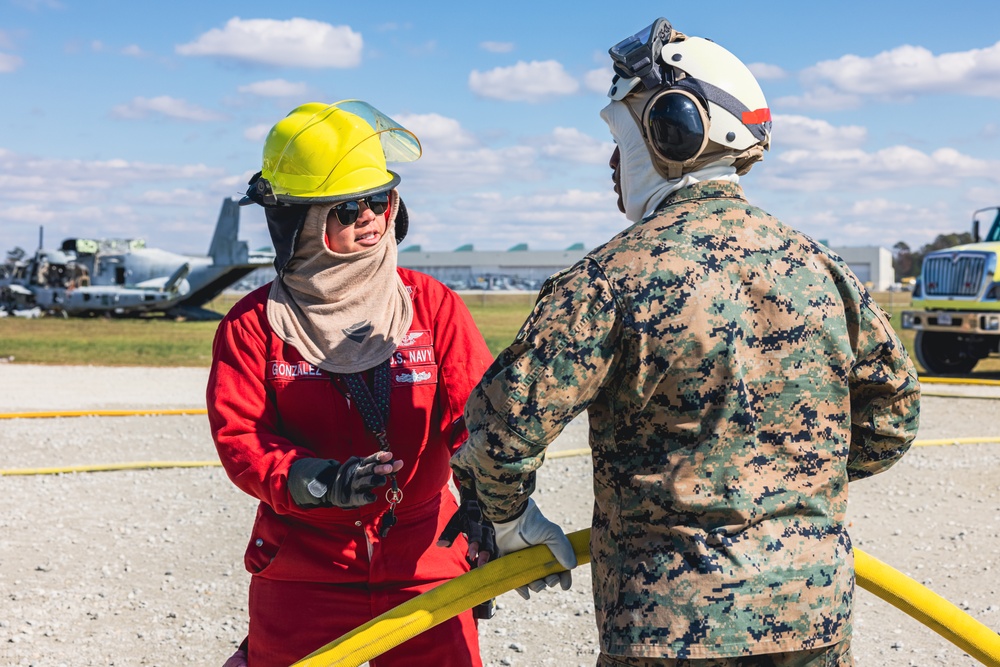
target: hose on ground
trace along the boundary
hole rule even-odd
[[[546,545],[538,545],[506,556],[456,578],[393,609],[320,648],[296,663],[291,667],[356,667],[432,627],[474,606],[515,588],[563,569]],[[1000,667],[1000,635],[922,585],[862,551],[855,548],[855,571],[858,584],[930,628],[988,667]],[[581,565],[590,561],[589,545],[590,528],[567,535]]]

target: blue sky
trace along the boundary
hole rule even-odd
[[[259,169],[263,138],[270,126],[301,102],[365,99],[418,134],[425,153],[418,162],[395,167],[404,178],[399,189],[411,212],[411,233],[402,246],[418,243],[426,250],[450,250],[468,242],[485,251],[525,242],[533,249],[558,249],[580,241],[591,248],[628,224],[615,206],[607,163],[613,144],[599,114],[611,76],[607,48],[662,15],[687,34],[711,38],[736,54],[757,74],[774,116],[772,150],[742,181],[750,200],[798,229],[834,245],[922,245],[941,233],[967,230],[973,209],[1000,204],[1000,2],[918,3],[909,2],[770,3],[580,2],[427,3],[384,0],[378,3],[76,2],[72,0],[0,0],[0,250],[36,247],[41,224],[49,247],[70,236],[145,238],[150,245],[204,254],[223,197],[240,196],[250,175]],[[255,248],[269,243],[259,208],[244,208],[241,235]]]

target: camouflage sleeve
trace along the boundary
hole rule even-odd
[[[915,367],[884,313],[867,292],[862,290],[856,360],[849,377],[852,425],[850,451],[847,466],[850,480],[862,479],[888,469],[907,451],[916,435],[919,423],[920,388]]]
[[[572,268],[549,279],[543,287],[535,307],[511,345],[499,355],[470,396],[464,414],[470,437],[452,458],[452,467],[463,486],[475,487],[487,517],[499,522],[520,514],[534,488],[535,471],[543,463],[545,447],[560,434],[564,427],[590,405],[613,370],[621,328],[612,288],[598,265],[586,258]]]

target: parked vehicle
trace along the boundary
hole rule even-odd
[[[901,315],[902,328],[916,331],[914,355],[929,374],[968,374],[981,359],[1000,351],[1000,276],[998,258],[1000,254],[1000,207],[990,207],[974,211],[972,228],[974,243],[961,245],[927,254],[924,258],[921,273],[914,286],[912,304],[917,310],[904,311]],[[985,238],[980,236],[980,228],[988,222],[990,226]]]

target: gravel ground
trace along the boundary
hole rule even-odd
[[[245,631],[247,575],[241,559],[256,503],[234,488],[219,467],[197,468],[0,477],[0,490],[8,508],[0,516],[0,666],[221,665]],[[849,515],[854,544],[933,589],[991,628],[1000,629],[1000,444],[916,447],[891,471],[852,486]],[[144,461],[204,461],[216,458],[206,420],[199,416],[0,420],[0,468],[10,469]],[[26,366],[0,364],[0,412],[201,406],[207,369],[170,369]],[[513,592],[501,596],[499,616],[479,626],[486,665],[593,665],[597,650],[588,566],[580,567],[571,592],[547,591],[525,603]],[[971,665],[980,664],[929,629],[861,589],[857,596],[854,647],[858,666]],[[928,390],[991,398],[925,397],[920,439],[1000,436],[1000,388],[927,386]],[[551,459],[540,471],[537,498],[545,514],[570,531],[588,527],[593,498],[587,457]],[[553,446],[553,451],[586,447],[586,424],[578,419]]]

